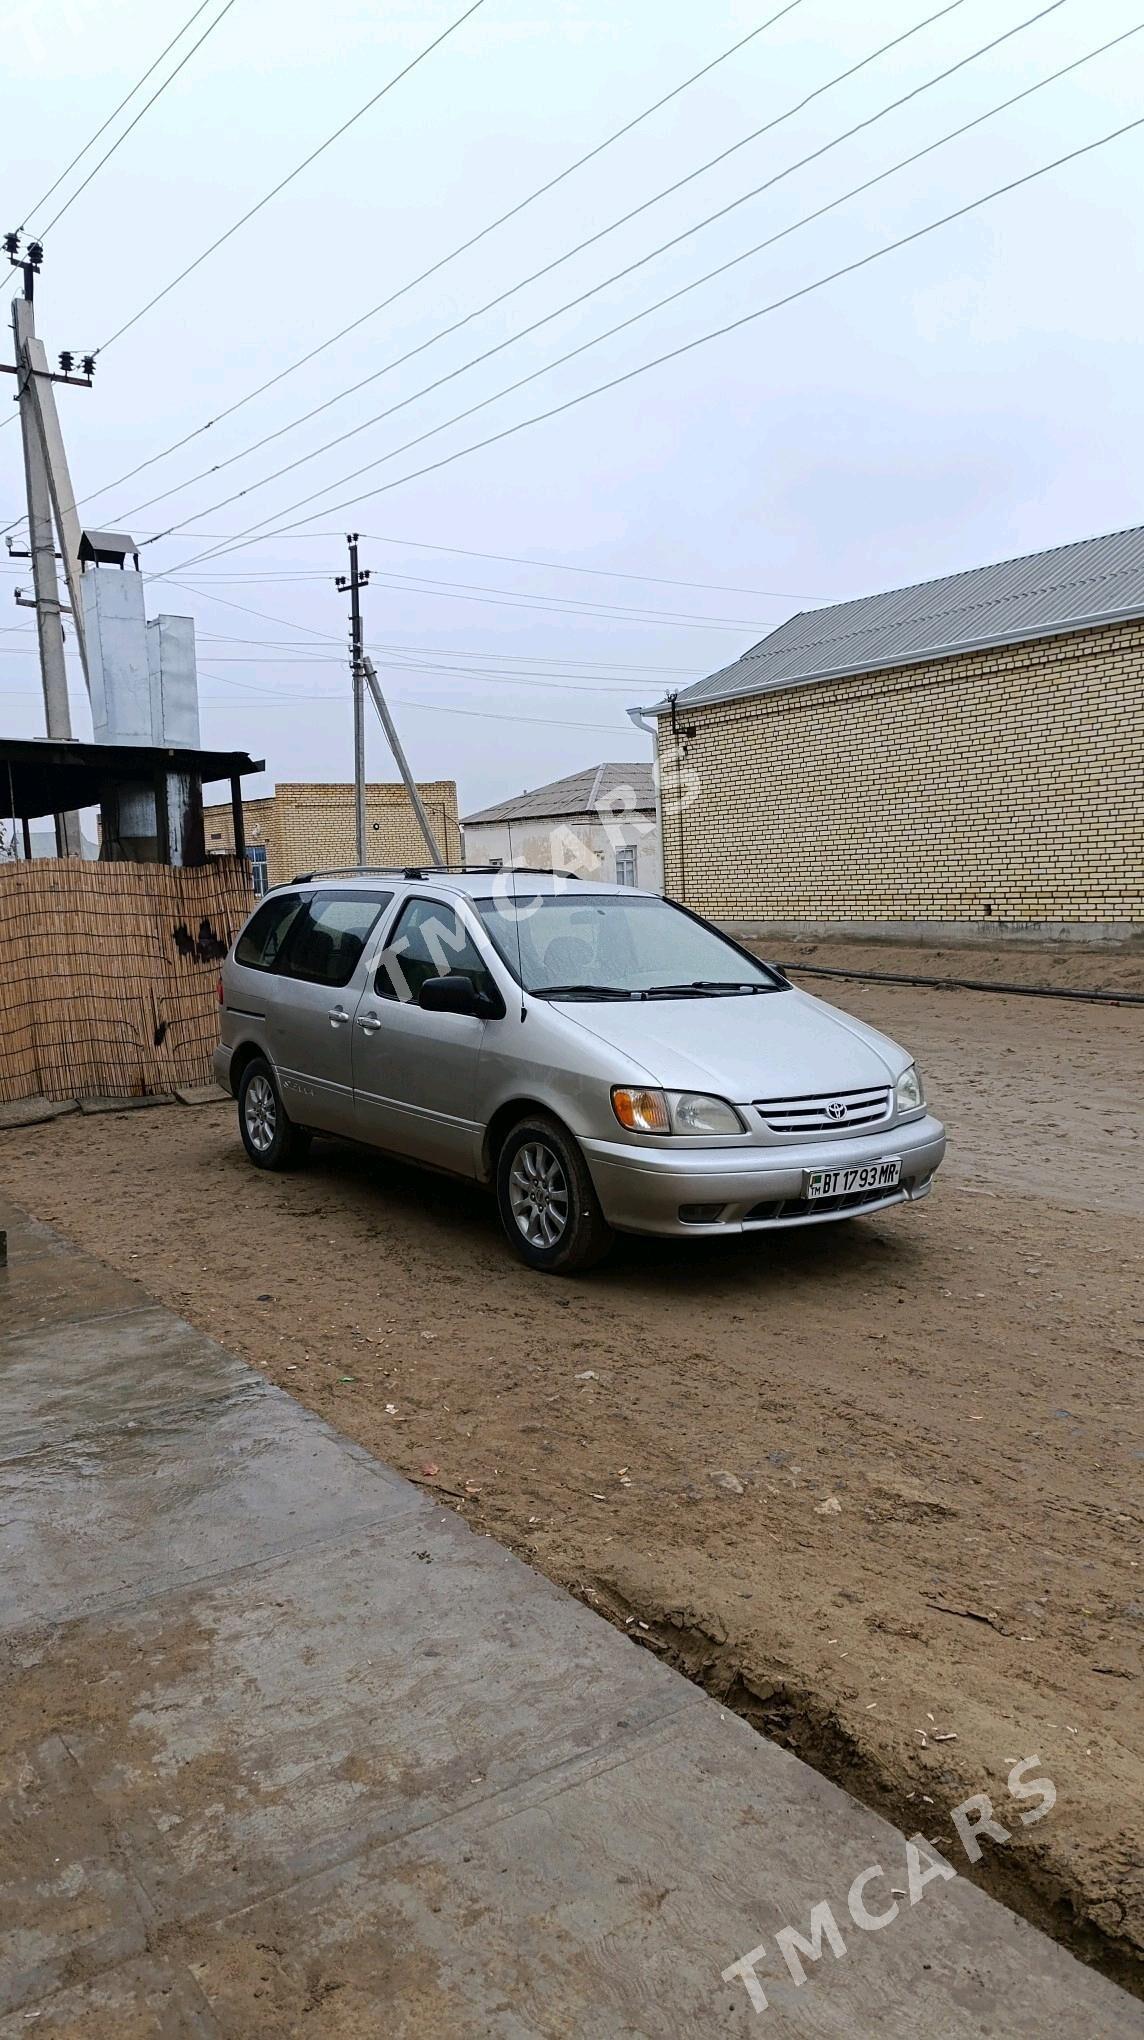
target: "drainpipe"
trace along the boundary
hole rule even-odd
[[[649,719],[648,712],[641,708],[628,708],[626,712],[632,724],[652,737],[653,784],[657,823],[660,839],[661,876],[660,883],[662,893],[664,884],[663,871],[663,823],[658,746],[658,718]]]

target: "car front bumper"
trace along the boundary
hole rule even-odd
[[[946,1137],[943,1125],[929,1114],[896,1127],[879,1129],[877,1135],[783,1145],[685,1148],[587,1140],[581,1142],[604,1213],[616,1229],[643,1233],[710,1236],[827,1222],[925,1197],[945,1153]],[[803,1198],[803,1175],[810,1170],[847,1169],[901,1157],[901,1182],[893,1188],[858,1200],[844,1198],[807,1206]],[[679,1216],[682,1207],[719,1207],[719,1215],[696,1219]]]

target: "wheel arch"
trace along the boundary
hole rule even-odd
[[[521,1096],[503,1102],[493,1113],[486,1127],[482,1144],[480,1163],[481,1180],[487,1183],[494,1179],[501,1146],[514,1125],[536,1114],[555,1122],[569,1137],[575,1137],[565,1120],[542,1099],[531,1096]]]
[[[242,1077],[252,1062],[263,1059],[272,1070],[272,1065],[264,1047],[258,1042],[248,1039],[236,1047],[232,1052],[228,1070],[228,1075],[232,1094],[237,1100]]]

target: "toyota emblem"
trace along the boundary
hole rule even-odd
[[[836,1099],[830,1102],[826,1109],[828,1118],[834,1121],[839,1121],[845,1118],[845,1107],[842,1101]]]

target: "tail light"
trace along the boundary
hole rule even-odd
[[[217,1001],[220,1007],[224,1005],[224,990],[222,977],[220,973],[217,983]]]

